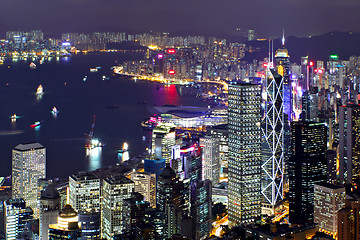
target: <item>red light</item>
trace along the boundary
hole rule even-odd
[[[173,70],[169,70],[168,73],[170,75],[174,75],[175,73],[175,71]]]
[[[323,70],[322,69],[318,69],[318,73],[321,74],[323,74]]]
[[[310,61],[309,65],[310,67],[314,66],[314,62],[312,61]]]
[[[168,54],[172,54],[176,53],[176,50],[174,49],[168,49],[167,52]]]
[[[268,64],[266,63],[264,63],[263,66],[265,68],[267,68]]]
[[[316,69],[313,71],[317,73],[318,71],[318,69]]]

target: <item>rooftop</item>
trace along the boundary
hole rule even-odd
[[[39,143],[30,143],[28,144],[20,144],[15,147],[14,150],[25,151],[37,149],[42,149],[46,148]]]

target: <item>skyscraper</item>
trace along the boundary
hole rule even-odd
[[[338,211],[338,240],[359,240],[360,238],[360,203],[359,199],[354,198],[350,198],[345,200],[345,207]]]
[[[61,209],[61,198],[58,192],[55,187],[55,183],[52,183],[45,188],[44,192],[41,193],[40,202],[39,226],[39,236],[40,240],[47,240],[48,238],[48,233],[49,225],[52,224],[56,224],[59,213]]]
[[[327,158],[326,154],[327,150],[327,129],[324,123],[308,122],[303,121],[299,122],[292,122],[291,127],[291,152],[289,162],[289,222],[292,223],[301,224],[313,221],[314,207],[314,184],[320,183],[326,181],[327,177],[326,173],[327,165]]]
[[[69,177],[69,202],[74,208],[76,212],[84,211],[89,210],[87,211],[94,210],[100,212],[100,179],[95,176],[94,174],[90,173],[82,172],[77,173],[79,174],[74,174]]]
[[[341,184],[346,183],[351,183],[354,178],[360,177],[360,105],[354,104],[348,104],[339,108],[339,169],[339,180]]]
[[[23,198],[27,206],[32,208],[34,212],[34,217],[38,218],[39,214],[38,203],[38,179],[46,177],[46,149],[41,144],[37,143],[32,143],[28,144],[20,144],[15,147],[12,151],[12,198],[17,199]]]
[[[200,142],[199,144],[203,147],[202,156],[202,160],[203,164],[204,174],[203,178],[211,180],[212,184],[215,185],[220,182],[220,170],[219,147],[219,143],[218,139],[214,138],[213,138],[209,135],[205,135],[204,138],[200,138]]]
[[[267,75],[266,82],[264,83],[262,96],[264,102],[261,120],[262,138],[262,173],[261,190],[264,198],[269,204],[274,205],[283,198],[284,159],[284,149],[283,145],[284,137],[284,126],[283,103],[283,77],[274,70],[272,69],[267,69]]]
[[[229,220],[230,224],[234,225],[242,223],[246,224],[254,222],[261,215],[261,187],[260,183],[261,177],[261,145],[260,114],[260,101],[261,85],[239,83],[235,85],[230,85],[228,98],[229,104],[229,180]]]
[[[188,215],[189,205],[189,194],[188,190],[183,182],[179,178],[170,166],[168,165],[160,175],[158,180],[157,191],[157,206],[160,211],[164,213],[164,229],[163,234],[164,238],[168,238],[175,234],[180,232],[180,223],[183,217]]]
[[[153,173],[153,174],[145,172],[134,172],[132,173],[131,174],[131,179],[135,184],[135,192],[137,192],[143,195],[146,201],[150,203],[150,207],[156,207],[156,174]]]
[[[176,145],[175,144],[175,126],[171,124],[167,124],[163,123],[157,126],[157,127],[153,129],[152,140],[152,154],[154,154],[155,158],[161,159],[165,159],[166,163],[170,163],[172,146]]]
[[[30,207],[26,207],[26,202],[22,199],[12,199],[4,201],[4,219],[5,235],[7,240],[13,240],[20,239],[26,230],[26,225],[28,220],[32,219],[33,215],[33,211]]]
[[[319,183],[314,185],[314,223],[318,224],[320,231],[326,232],[328,235],[332,235],[336,239],[338,228],[338,211],[345,206],[345,188],[340,186],[335,185],[326,183]]]
[[[124,211],[124,201],[132,196],[130,195],[134,190],[134,182],[127,178],[121,175],[116,175],[103,180],[102,193],[103,198],[101,212],[101,232],[102,238],[109,239],[113,239],[114,235],[123,234],[130,231],[130,225],[129,221],[130,217],[127,211]]]

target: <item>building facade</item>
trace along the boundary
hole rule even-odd
[[[78,174],[74,174],[69,177],[69,202],[74,208],[76,212],[83,211],[88,211],[95,210],[100,212],[100,179],[95,176],[94,174],[85,172],[79,172]]]
[[[33,143],[29,144],[20,144],[15,147],[12,151],[12,198],[17,199],[23,198],[27,206],[32,208],[34,212],[34,217],[38,218],[39,214],[38,207],[38,180],[46,177],[46,151],[45,147],[38,143]]]
[[[123,234],[130,231],[130,225],[129,221],[130,217],[127,213],[124,208],[124,201],[132,196],[131,194],[134,190],[135,186],[134,182],[127,178],[121,175],[117,175],[103,180],[102,192],[103,202],[102,200],[101,221],[101,232],[102,238],[108,239],[112,239],[116,235]]]
[[[338,211],[345,206],[345,188],[340,186],[326,183],[319,183],[314,185],[314,223],[318,224],[319,230],[323,232],[336,238],[338,229]]]
[[[309,122],[305,121],[301,121],[299,122],[292,122],[291,127],[291,151],[289,161],[289,222],[299,224],[313,222],[314,218],[314,184],[320,183],[327,180],[327,176],[326,172],[327,168],[327,128],[324,123]]]
[[[261,211],[261,146],[260,111],[260,100],[261,86],[252,84],[240,84],[229,86],[228,104],[229,112],[229,180],[229,199],[228,203],[229,221],[231,225],[236,225],[241,223],[246,224],[252,223],[260,217]]]
[[[144,200],[150,203],[150,207],[156,207],[156,176],[153,172],[153,174],[145,172],[135,172],[131,173],[131,179],[135,184],[135,192],[137,192],[143,195],[144,196]]]

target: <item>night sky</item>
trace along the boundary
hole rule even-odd
[[[9,30],[29,30],[35,28],[50,32],[118,30],[127,29],[138,31],[155,31],[199,33],[210,34],[228,33],[237,27],[252,28],[258,32],[258,37],[280,36],[284,27],[287,35],[303,36],[320,34],[332,31],[349,31],[360,32],[360,0],[354,0],[177,0],[47,0],[1,0],[0,5],[0,33]]]

